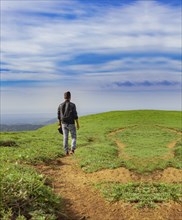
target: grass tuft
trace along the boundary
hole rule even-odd
[[[148,208],[156,207],[157,203],[167,202],[171,200],[173,200],[179,202],[182,195],[182,191],[181,186],[180,184],[173,185],[175,184],[154,183],[130,183],[126,184],[112,183],[102,183],[97,185],[97,187],[102,193],[109,201],[118,201],[120,200],[126,202],[133,203],[137,205],[137,207],[150,207]]]
[[[0,140],[0,147],[17,147],[18,146],[16,142],[17,141],[11,140]]]
[[[36,173],[34,169],[25,166],[10,164],[0,164],[0,184],[1,188],[0,193],[0,218],[3,219],[9,212],[10,219],[16,219],[21,217],[21,219],[36,219],[35,216],[39,219],[39,217],[44,217],[44,219],[55,219],[59,215],[61,204],[61,199],[54,194],[51,188],[45,185],[45,179],[43,175]]]

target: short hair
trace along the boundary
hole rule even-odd
[[[64,99],[70,99],[71,97],[71,93],[68,91],[64,93]]]

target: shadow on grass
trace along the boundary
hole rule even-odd
[[[72,205],[73,201],[72,203],[71,199],[68,199],[62,198],[62,209],[64,213],[65,214],[61,214],[58,219],[59,220],[86,220],[87,218],[87,217],[83,215],[79,215],[81,214],[75,212],[75,210],[73,210]]]

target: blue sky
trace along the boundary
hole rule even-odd
[[[72,101],[76,103],[80,114],[115,110],[138,109],[158,109],[181,110],[181,49],[182,44],[181,39],[181,0],[144,0],[68,0],[1,0],[1,113],[56,113],[58,104],[63,101],[63,92],[70,90],[72,94]]]

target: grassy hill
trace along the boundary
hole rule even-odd
[[[93,172],[104,169],[113,169],[119,167],[124,167],[135,172],[145,175],[156,170],[161,170],[168,167],[181,168],[180,154],[182,153],[181,148],[181,133],[182,129],[181,118],[181,112],[177,111],[165,111],[142,110],[138,111],[116,111],[86,116],[80,118],[80,124],[81,128],[78,132],[78,139],[75,159],[79,161],[80,167],[86,172]],[[10,219],[11,215],[19,219],[55,219],[61,214],[60,208],[61,198],[58,198],[47,185],[46,178],[31,168],[34,164],[47,163],[51,164],[56,158],[64,156],[62,145],[62,137],[57,130],[57,124],[53,124],[41,128],[35,131],[7,133],[1,133],[0,150],[0,215],[1,219]]]
[[[169,166],[180,167],[180,143],[176,143],[176,147],[171,150],[165,146],[177,139],[180,139],[181,135],[177,133],[182,130],[181,119],[181,112],[155,111],[122,111],[120,112],[112,112],[89,116],[84,119],[82,127],[83,131],[79,133],[79,139],[80,141],[79,146],[84,146],[83,148],[79,148],[78,153],[81,160],[81,166],[85,171],[90,172],[105,168],[115,168],[119,166],[125,166],[130,169],[140,172],[145,172],[152,171],[156,169],[163,169]],[[118,155],[120,150],[116,144],[116,139],[125,145],[120,157]],[[169,156],[174,153],[175,155],[175,159]],[[114,131],[112,137],[108,135]],[[162,159],[166,156],[166,160]]]

